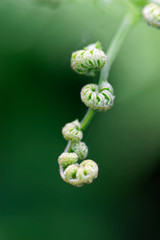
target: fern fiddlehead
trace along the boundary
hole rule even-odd
[[[77,120],[74,121],[70,123],[67,123],[62,129],[62,133],[64,138],[68,141],[79,142],[83,137],[83,132],[80,130],[81,126],[80,122]]]
[[[79,50],[72,53],[71,60],[71,66],[73,70],[79,74],[83,74],[89,76],[94,76],[96,70],[100,70],[103,68],[107,61],[107,57],[103,51],[101,49],[101,44],[98,42],[94,43],[96,44],[91,44],[86,47],[83,50]]]
[[[99,86],[96,84],[89,84],[83,87],[81,91],[81,99],[84,104],[88,107],[92,108],[92,109],[101,111],[105,111],[109,109],[113,106],[114,101],[113,88],[107,81]]]
[[[159,5],[154,3],[151,3],[147,5],[143,8],[143,16],[146,22],[151,26],[158,28],[160,28],[160,7]]]

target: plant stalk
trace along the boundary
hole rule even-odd
[[[89,108],[81,122],[81,130],[84,131],[90,123],[96,112],[96,111],[90,108]]]
[[[99,84],[108,80],[110,70],[113,63],[121,47],[128,35],[128,34],[136,21],[137,17],[137,15],[133,16],[135,15],[127,14],[124,18],[121,25],[120,26],[107,52],[106,51],[107,58],[108,56],[108,61],[107,63],[101,71],[100,75]]]

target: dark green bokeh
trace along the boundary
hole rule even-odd
[[[57,159],[65,147],[66,143],[61,134],[61,129],[64,124],[77,118],[81,119],[86,111],[86,107],[81,103],[79,93],[82,86],[86,83],[97,80],[77,75],[70,69],[70,56],[73,51],[98,40],[107,48],[123,16],[123,8],[118,5],[114,10],[109,3],[105,11],[88,1],[88,4],[80,1],[69,1],[61,2],[52,7],[29,0],[0,0],[0,65],[1,141],[0,202],[0,240],[11,240],[90,239],[128,240],[137,239],[158,239],[158,197],[159,185],[158,170],[160,154],[160,106],[160,70],[159,66],[160,46],[160,31],[151,28],[142,22],[134,28],[122,48],[111,71],[110,81],[114,87],[116,98],[114,107],[106,113],[98,113],[85,133],[85,140],[89,147],[89,157],[99,164],[99,177],[93,184],[80,188],[75,188],[63,182],[59,176]]]

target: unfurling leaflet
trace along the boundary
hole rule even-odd
[[[99,86],[96,84],[89,84],[83,87],[81,91],[81,99],[84,104],[88,107],[92,108],[92,109],[101,111],[105,111],[109,109],[113,106],[115,97],[113,94],[113,90],[112,85],[107,82],[105,82]]]
[[[75,143],[77,142],[72,142],[71,147],[71,148],[73,151],[74,152],[75,152],[80,160],[82,160],[86,158],[88,154],[88,149],[87,145],[83,142],[79,141],[81,142]]]
[[[101,49],[101,45],[98,41],[97,43],[91,44],[86,47],[82,50],[79,50],[72,53],[71,60],[71,66],[73,70],[79,74],[83,74],[89,76],[94,76],[96,71],[96,70],[100,70],[104,67],[107,62],[107,57],[103,51]]]
[[[70,123],[68,123],[63,127],[62,132],[64,138],[69,141],[79,142],[83,137],[83,134],[81,130],[80,131],[81,126],[80,122],[77,120],[74,121]]]
[[[156,4],[152,3],[147,5],[143,8],[143,16],[146,22],[151,26],[158,28],[160,28],[160,6]]]

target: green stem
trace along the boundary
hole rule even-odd
[[[96,111],[90,108],[89,108],[81,122],[81,130],[84,131],[90,123],[96,112]]]
[[[109,75],[110,69],[121,47],[123,43],[127,37],[129,32],[136,21],[137,17],[137,15],[129,14],[127,14],[124,18],[121,25],[116,34],[107,52],[106,52],[108,59],[108,61],[104,68],[101,71],[99,82],[99,84],[100,84],[105,81],[107,81]]]
[[[67,145],[64,151],[65,152],[70,152],[71,150],[71,141],[68,141]]]

